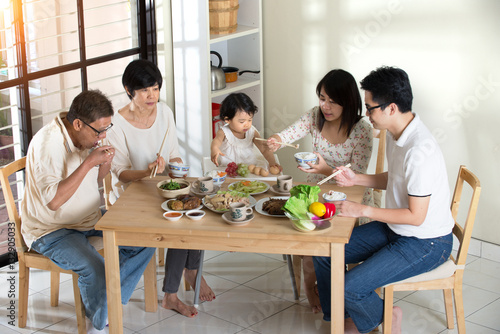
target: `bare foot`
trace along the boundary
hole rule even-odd
[[[401,330],[402,320],[403,313],[401,308],[397,306],[394,306],[393,309],[392,323],[392,327],[391,329],[393,334],[401,334]]]
[[[169,293],[165,293],[161,306],[166,309],[174,310],[183,315],[187,317],[192,318],[198,314],[198,312],[194,306],[189,306],[185,304],[179,300],[176,293],[171,294]]]
[[[360,334],[360,332],[358,331],[356,326],[351,318],[347,318],[346,320],[345,318],[345,328],[344,333],[347,334]]]
[[[311,287],[305,286],[305,292],[310,306],[313,312],[314,313],[318,313],[322,310],[320,302],[319,297],[317,286],[316,283],[315,285]]]
[[[208,285],[202,275],[201,277],[199,299],[202,301],[211,301],[215,299],[215,295],[211,288]],[[195,288],[197,270],[190,270],[186,269],[184,273],[185,278],[194,290]]]

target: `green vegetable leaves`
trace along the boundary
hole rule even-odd
[[[318,201],[318,196],[321,191],[320,186],[298,185],[291,188],[290,192],[291,196],[284,205],[283,209],[289,213],[296,218],[301,219],[309,219],[308,215],[307,215],[310,204]]]
[[[160,188],[166,190],[176,190],[181,188],[179,184],[180,183],[175,182],[172,180],[170,180],[170,182],[161,185]]]

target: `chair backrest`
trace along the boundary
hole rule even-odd
[[[375,171],[376,174],[383,173],[384,171],[385,160],[386,142],[386,132],[385,128],[384,130],[373,129],[373,138],[378,138],[379,141],[378,146],[377,153],[377,157]],[[374,190],[378,191],[382,191],[383,190],[377,189]]]
[[[21,220],[15,201],[10,184],[9,180],[9,176],[15,173],[24,169],[26,165],[26,157],[23,157],[4,166],[0,167],[0,182],[1,184],[6,206],[8,212],[9,220],[15,223],[15,242],[18,254],[19,255],[26,251],[27,251],[27,247],[22,236],[21,231]]]
[[[112,178],[111,173],[109,173],[104,177],[103,182],[103,195],[105,202],[105,206],[106,210],[109,210],[112,204],[111,205],[110,198],[110,193],[112,190]]]
[[[462,165],[460,167],[454,192],[451,204],[451,209],[452,215],[455,221],[455,225],[453,231],[459,242],[460,243],[456,260],[456,265],[465,265],[468,250],[473,228],[481,190],[480,181],[472,172]],[[469,209],[462,227],[457,221],[458,212],[461,199],[464,182],[470,185],[472,192]]]

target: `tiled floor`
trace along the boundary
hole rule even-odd
[[[219,252],[206,252],[204,272],[205,278],[217,295],[214,301],[200,304],[198,317],[189,319],[169,310],[160,308],[156,313],[144,313],[143,284],[141,280],[128,305],[123,307],[124,333],[143,333],[147,334],[164,333],[238,333],[242,334],[265,333],[330,333],[330,324],[322,321],[321,315],[310,312],[304,293],[299,303],[294,302],[286,264],[280,255]],[[15,314],[15,326],[9,325],[9,306],[11,301],[18,301],[8,297],[10,275],[5,268],[0,273],[0,333],[10,334],[19,333],[76,333],[76,320],[70,275],[62,275],[59,307],[51,307],[49,297],[49,273],[34,270],[31,274],[27,328],[17,328],[17,314]],[[464,279],[464,293],[467,334],[500,333],[500,263],[469,256]],[[448,331],[445,325],[444,307],[441,292],[396,293],[395,303],[404,310],[403,333],[457,333],[456,329]],[[158,267],[158,299],[162,298],[161,286],[164,272],[163,267]],[[193,291],[184,292],[181,287],[179,294],[182,299],[191,302],[193,298]]]

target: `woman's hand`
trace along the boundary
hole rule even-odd
[[[219,155],[224,156],[226,156],[219,150],[221,149],[216,148],[214,150],[213,148],[213,153],[211,155],[211,160],[218,168],[219,166],[218,159]]]
[[[355,181],[356,179],[356,175],[350,168],[342,166],[336,168],[341,171],[341,172],[334,177],[335,180],[338,186],[343,187],[347,187],[356,185]]]
[[[276,142],[281,142],[281,138],[277,135],[275,134],[271,136],[270,136],[266,142],[265,143],[270,151],[273,152],[277,151],[281,146],[281,144],[277,144]]]
[[[332,167],[328,166],[326,162],[320,154],[316,152],[312,152],[317,156],[318,160],[318,164],[309,163],[307,164],[311,167],[308,169],[306,169],[302,167],[298,166],[298,170],[299,169],[304,172],[309,173],[322,174],[327,176],[331,174],[332,172]]]
[[[156,173],[159,174],[160,174],[164,172],[166,165],[164,158],[157,154],[157,159],[153,162],[149,164],[148,165],[148,170],[149,174],[152,172],[156,165],[157,167]]]

